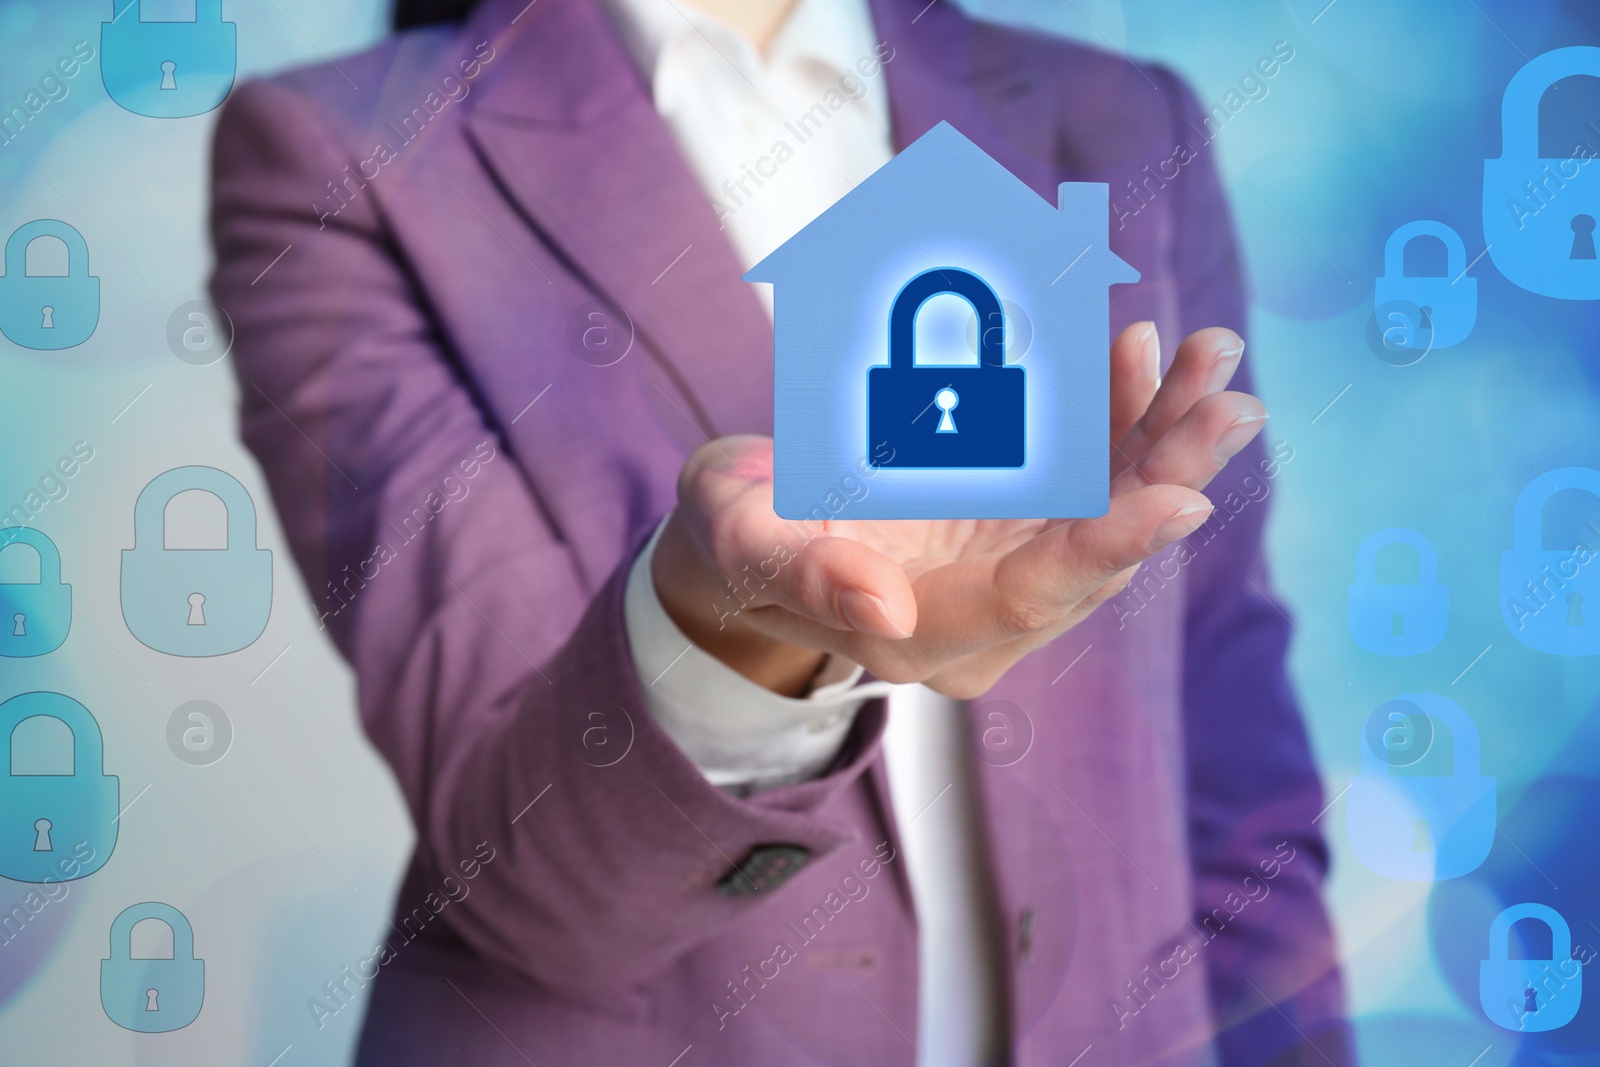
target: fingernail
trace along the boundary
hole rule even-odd
[[[837,599],[837,606],[840,616],[855,629],[864,632],[877,632],[886,623],[893,627],[889,622],[887,609],[883,602],[875,596],[854,589],[841,592]]]
[[[1192,533],[1207,521],[1214,509],[1211,504],[1184,507],[1167,520],[1154,532],[1151,542],[1150,551],[1154,553]]]
[[[1225,463],[1254,438],[1268,417],[1267,413],[1238,417],[1220,436],[1215,447],[1215,457],[1218,463]]]
[[[1155,322],[1147,322],[1142,341],[1146,352],[1148,375],[1150,380],[1159,384],[1161,363],[1161,355],[1158,331]]]
[[[1236,348],[1228,349],[1218,352],[1212,368],[1209,372],[1205,388],[1207,394],[1222,390],[1232,378],[1244,350],[1242,341]]]

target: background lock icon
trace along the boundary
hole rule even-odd
[[[1570,929],[1564,918],[1550,906],[1531,902],[1509,906],[1494,919],[1489,930],[1489,958],[1480,962],[1479,1002],[1489,1020],[1506,1029],[1527,1032],[1547,1031],[1563,1026],[1575,1017],[1582,999],[1582,964],[1572,958]],[[1534,919],[1547,925],[1551,932],[1551,959],[1513,959],[1507,958],[1512,924],[1524,919]]]
[[[103,773],[102,735],[97,722],[82,704],[56,692],[29,692],[0,703],[0,729],[7,740],[7,775],[0,778],[0,877],[22,882],[36,883],[76,880],[98,871],[111,855],[118,835],[119,779]],[[38,715],[62,721],[72,734],[72,774],[14,774],[16,733],[19,724]],[[79,846],[86,843],[92,850],[91,858],[84,861]]]
[[[233,86],[236,70],[236,24],[222,21],[221,0],[196,0],[194,21],[143,21],[140,0],[114,0],[113,20],[102,23],[101,72],[107,93],[116,104],[135,114],[158,118],[182,118],[209,112],[222,103]]]
[[[1453,229],[1441,222],[1419,220],[1402,225],[1386,241],[1384,255],[1384,274],[1376,280],[1375,307],[1380,309],[1387,303],[1398,301],[1415,306],[1418,310],[1417,318],[1401,336],[1395,336],[1396,347],[1423,350],[1439,349],[1457,344],[1469,336],[1475,324],[1478,302],[1477,279],[1466,277],[1467,259],[1462,239]],[[1406,276],[1404,266],[1404,251],[1412,240],[1423,235],[1438,238],[1446,247],[1446,273],[1442,276]],[[1386,331],[1386,339],[1395,334]]]
[[[1347,622],[1352,637],[1363,649],[1384,656],[1411,656],[1432,650],[1442,641],[1448,627],[1449,588],[1438,583],[1438,559],[1430,542],[1418,532],[1403,528],[1379,530],[1364,541],[1357,553],[1356,583],[1347,588]],[[1418,584],[1378,584],[1375,579],[1376,559],[1379,549],[1398,542],[1412,547],[1420,564]]]
[[[89,274],[89,254],[85,240],[75,228],[59,220],[41,219],[24,223],[9,236],[4,249],[5,275],[0,280],[0,333],[22,347],[38,350],[57,350],[78,346],[94,333],[100,314],[100,278]],[[68,270],[66,275],[28,275],[26,264],[27,248],[41,237],[56,237],[66,245]]]
[[[1558,490],[1582,489],[1600,498],[1600,473],[1586,467],[1557,468],[1533,479],[1518,496],[1513,513],[1513,547],[1501,556],[1500,587],[1503,617],[1514,636],[1526,646],[1555,655],[1574,656],[1600,654],[1600,557],[1583,564],[1574,546],[1545,550],[1543,538],[1543,513],[1545,505]]]
[[[142,1033],[165,1033],[188,1026],[198,1017],[204,1000],[205,971],[204,960],[194,957],[193,930],[187,918],[177,909],[162,902],[145,902],[128,907],[115,918],[111,927],[109,957],[101,961],[101,1003],[108,1017],[121,1028]],[[145,918],[160,921],[172,930],[173,956],[169,958],[131,958],[131,937],[134,926]]]
[[[60,647],[65,640],[71,624],[71,586],[62,582],[60,558],[56,546],[45,534],[30,527],[0,527],[0,558],[8,561],[26,552],[14,546],[29,546],[37,555],[39,580],[35,582],[0,583],[0,656],[18,658],[44,655]]]
[[[1563,299],[1584,300],[1600,298],[1600,259],[1596,258],[1594,227],[1600,216],[1600,168],[1581,158],[1540,158],[1538,113],[1541,99],[1555,82],[1576,75],[1600,76],[1600,47],[1572,46],[1544,53],[1523,66],[1508,82],[1502,105],[1502,157],[1485,160],[1483,196],[1484,234],[1492,261],[1507,280],[1530,292]]]
[[[1454,759],[1453,773],[1446,775],[1401,775],[1363,734],[1360,776],[1351,782],[1347,802],[1348,829],[1353,853],[1367,867],[1379,875],[1401,881],[1435,881],[1458,877],[1477,869],[1487,857],[1495,836],[1497,793],[1495,780],[1480,774],[1479,735],[1470,717],[1458,704],[1437,695],[1413,693],[1384,704],[1379,713],[1400,702],[1414,706],[1429,718],[1436,739],[1439,723],[1448,728]]]
[[[968,271],[946,266],[925,271],[907,282],[892,303],[889,327],[889,366],[872,367],[868,376],[868,456],[873,466],[900,468],[1012,468],[1024,465],[1025,371],[1005,365],[1005,323],[1000,301],[987,283]],[[976,366],[917,365],[915,359],[915,320],[928,298],[950,292],[966,299],[978,317],[979,359]]]
[[[263,633],[270,614],[272,595],[272,553],[256,547],[256,512],[247,490],[231,475],[211,467],[191,466],[173,469],[155,477],[140,494],[134,507],[135,546],[122,551],[121,600],[124,619],[131,633],[146,646],[172,655],[198,657],[228,654],[249,646]],[[221,549],[165,549],[165,509],[173,497],[192,488],[208,492],[220,499],[227,511],[227,545]]]

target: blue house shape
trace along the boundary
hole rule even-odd
[[[1101,183],[1062,183],[1054,207],[946,122],[939,123],[746,273],[744,280],[774,284],[774,489],[776,513],[790,519],[989,518],[1089,517],[1105,513],[1109,502],[1109,285],[1137,281],[1140,274],[1109,249],[1109,190]],[[965,274],[984,283],[1004,308],[999,325],[969,323],[966,383],[959,398],[948,395],[930,371],[913,377],[890,369],[890,313],[907,284],[930,271],[956,289]],[[906,418],[882,429],[885,382],[906,393]],[[974,378],[982,341],[995,344],[989,364],[1001,373]],[[978,462],[937,466],[965,448]],[[913,293],[940,288],[923,280]],[[958,367],[945,360],[952,382]]]

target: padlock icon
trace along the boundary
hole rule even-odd
[[[222,21],[221,0],[195,0],[193,21],[144,21],[141,0],[113,0],[113,20],[102,23],[101,76],[109,97],[125,110],[152,118],[181,118],[203,114],[221,105],[231,89],[235,78],[237,59],[236,24]]]
[[[109,957],[101,961],[101,1003],[107,1017],[121,1028],[142,1033],[166,1033],[192,1024],[200,1013],[204,1001],[205,961],[195,956],[193,931],[188,919],[177,909],[162,902],[145,902],[128,907],[115,918],[111,927]],[[132,958],[131,938],[134,926],[145,919],[157,920],[171,929],[173,950],[172,958]]]
[[[1437,740],[1439,724],[1448,728],[1455,762],[1450,775],[1400,775],[1374,748],[1369,737],[1363,734],[1360,776],[1351,782],[1346,803],[1349,836],[1354,855],[1374,873],[1399,881],[1438,881],[1458,877],[1477,869],[1488,856],[1495,836],[1497,791],[1495,779],[1481,775],[1479,732],[1467,712],[1450,700],[1433,694],[1414,693],[1385,704],[1379,712],[1397,702],[1414,706],[1434,727],[1432,734]]]
[[[1453,229],[1444,223],[1428,220],[1419,220],[1402,225],[1389,237],[1384,249],[1384,274],[1375,281],[1375,309],[1394,301],[1417,308],[1417,317],[1408,331],[1385,331],[1385,343],[1395,336],[1399,348],[1429,350],[1452,346],[1466,339],[1475,325],[1478,303],[1477,280],[1465,276],[1467,260],[1463,241]],[[1431,236],[1442,242],[1446,250],[1446,274],[1442,276],[1406,276],[1403,253],[1412,240],[1423,236]]]
[[[963,469],[1020,467],[1024,465],[1025,373],[1021,367],[1007,366],[1004,316],[1000,301],[988,284],[972,273],[952,266],[927,270],[905,284],[891,306],[889,326],[889,365],[869,369],[867,455],[874,467]],[[979,359],[976,365],[917,365],[915,355],[915,321],[927,299],[946,292],[958,295],[969,302],[979,322]]]
[[[1539,156],[1539,104],[1545,92],[1562,79],[1578,75],[1600,76],[1600,47],[1574,46],[1553,50],[1531,60],[1510,79],[1502,101],[1502,157],[1485,160],[1483,196],[1484,235],[1492,261],[1506,279],[1529,292],[1562,299],[1585,300],[1600,298],[1600,259],[1596,259],[1595,225],[1600,216],[1600,170],[1587,157],[1543,158]]]
[[[1600,498],[1600,472],[1587,468],[1569,467],[1552,470],[1531,480],[1518,497],[1513,513],[1513,548],[1501,555],[1500,586],[1503,619],[1514,636],[1528,647],[1554,655],[1585,656],[1600,653],[1600,559],[1594,558],[1600,544],[1581,543],[1557,549],[1543,548],[1543,511],[1546,503],[1558,491],[1578,488]]]
[[[37,350],[60,350],[83,344],[95,331],[100,315],[100,278],[89,274],[89,252],[85,240],[75,228],[59,220],[41,219],[24,223],[9,236],[4,249],[5,276],[0,279],[0,334],[22,347]],[[46,237],[58,238],[67,249],[67,273],[63,275],[28,275],[25,254],[34,241]]]
[[[30,527],[0,527],[0,559],[21,551],[14,546],[25,546],[37,554],[38,582],[0,583],[0,656],[15,658],[39,656],[52,652],[63,644],[70,628],[72,613],[72,587],[62,581],[60,555],[54,543],[43,533]]]
[[[1545,1032],[1565,1025],[1576,1016],[1582,997],[1582,964],[1571,956],[1571,935],[1567,922],[1555,909],[1543,904],[1531,902],[1509,906],[1492,921],[1489,933],[1489,958],[1480,962],[1480,1005],[1490,1021],[1506,1029],[1523,1032]],[[1551,959],[1509,959],[1509,942],[1512,925],[1527,918],[1547,924],[1551,933]]]
[[[0,703],[0,730],[7,740],[8,774],[0,779],[0,877],[30,883],[73,881],[98,871],[110,857],[118,837],[119,779],[103,772],[103,738],[96,720],[80,702],[54,692],[29,692]],[[71,732],[72,774],[16,774],[16,731],[23,722],[37,717],[59,720]]]
[[[1437,555],[1431,543],[1418,532],[1402,528],[1391,528],[1376,532],[1364,541],[1357,553],[1356,582],[1347,589],[1347,622],[1352,638],[1365,650],[1384,656],[1409,656],[1428,652],[1439,645],[1447,631],[1449,608],[1449,587],[1439,584]],[[1390,544],[1407,544],[1417,555],[1420,581],[1416,584],[1378,584],[1375,577],[1377,552]]]
[[[232,653],[251,645],[265,629],[272,603],[272,552],[256,547],[257,526],[254,505],[244,486],[225,472],[204,465],[171,469],[153,479],[141,492],[134,507],[135,547],[122,550],[121,601],[123,616],[130,632],[142,643],[154,650],[177,656],[202,657]],[[165,509],[173,497],[187,490],[200,490],[218,497],[227,511],[227,545],[221,549],[166,549],[165,544]]]

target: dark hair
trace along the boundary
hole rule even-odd
[[[478,0],[395,0],[392,22],[395,29],[400,30],[432,23],[463,20],[477,4]]]

